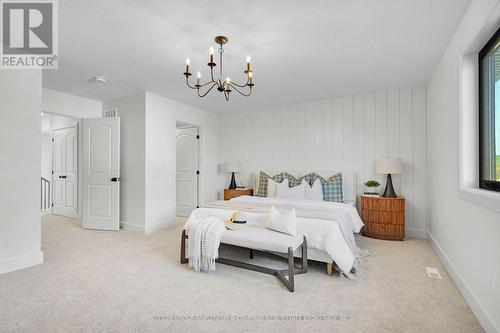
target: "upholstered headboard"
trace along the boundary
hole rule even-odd
[[[326,178],[336,174],[339,172],[342,172],[342,182],[344,203],[355,205],[356,201],[356,175],[354,172],[346,171],[313,171],[315,172],[324,178]],[[254,185],[254,193],[258,192],[259,180],[259,173],[250,176],[254,178],[252,182]],[[305,172],[299,171],[285,171],[296,177],[299,177],[307,174],[312,171]],[[275,175],[284,171],[261,170],[269,175]]]

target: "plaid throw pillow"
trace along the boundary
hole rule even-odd
[[[263,197],[267,197],[268,195],[267,191],[268,187],[268,179],[270,178],[275,181],[279,183],[281,183],[284,179],[284,174],[282,173],[275,175],[272,177],[261,171],[260,173],[259,180],[259,187],[256,196]]]
[[[316,179],[321,178],[322,178],[321,176],[314,172],[311,172],[311,173],[304,175],[302,178],[306,180],[307,184],[308,183],[311,187],[312,185]]]
[[[326,180],[320,176],[320,180],[322,184],[324,201],[343,202],[342,179],[342,173],[339,173],[333,176],[332,176]]]
[[[303,178],[304,177],[296,178],[292,175],[286,172],[284,174],[284,178],[287,179],[288,179],[290,188],[300,185],[301,182]]]

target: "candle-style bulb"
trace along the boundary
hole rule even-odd
[[[253,77],[253,72],[249,72],[248,74],[250,79],[251,78]]]
[[[214,63],[214,53],[215,51],[213,47],[210,47],[209,63],[212,64]]]
[[[247,56],[246,61],[246,72],[249,73],[251,71],[250,64],[251,59],[250,56]]]
[[[230,79],[229,76],[226,80],[226,83],[229,84],[230,83]]]
[[[200,86],[201,72],[197,72],[197,86]]]
[[[191,60],[190,62],[190,58],[186,58],[186,65],[188,65],[189,67]]]

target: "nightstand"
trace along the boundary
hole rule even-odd
[[[362,235],[369,237],[388,240],[403,240],[405,236],[405,201],[404,197],[390,198],[361,195],[361,217],[365,225],[362,230]]]
[[[236,197],[244,195],[253,196],[253,189],[224,189],[224,200],[229,200]]]

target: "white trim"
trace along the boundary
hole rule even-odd
[[[32,252],[22,255],[1,260],[0,261],[0,274],[2,274],[14,271],[36,265],[44,263],[44,256],[42,251],[35,251],[37,252]]]
[[[126,231],[142,233],[144,234],[145,233],[145,229],[144,225],[141,225],[127,222],[121,221],[120,222],[120,228],[121,228]]]
[[[145,228],[145,234],[147,235],[158,231],[164,229],[171,227],[175,227],[176,225],[175,219],[173,222],[166,222],[158,223],[151,225],[146,225]]]
[[[479,188],[478,180],[479,176],[479,134],[478,111],[479,104],[478,87],[479,66],[478,61],[478,53],[483,46],[497,30],[500,19],[500,5],[497,5],[490,16],[485,26],[474,39],[466,53],[460,58],[458,71],[459,75],[459,187],[458,196],[462,199],[500,213],[500,193],[492,191],[484,190]]]
[[[408,226],[405,230],[406,238],[411,237],[409,238],[414,238],[427,239],[428,237],[427,231],[426,229],[408,228]]]
[[[158,231],[164,229],[171,227],[173,227],[176,225],[175,221],[173,222],[164,222],[146,226],[144,225],[136,224],[123,221],[120,221],[120,228],[121,228],[126,231],[139,233],[147,235]]]
[[[450,277],[480,323],[486,332],[500,332],[499,324],[494,322],[494,318],[487,311],[478,298],[465,282],[463,278],[445,253],[430,232],[428,232],[428,236],[429,242],[443,264]]]
[[[464,187],[459,189],[459,197],[462,199],[500,213],[500,192],[489,191],[477,188],[472,188]]]

